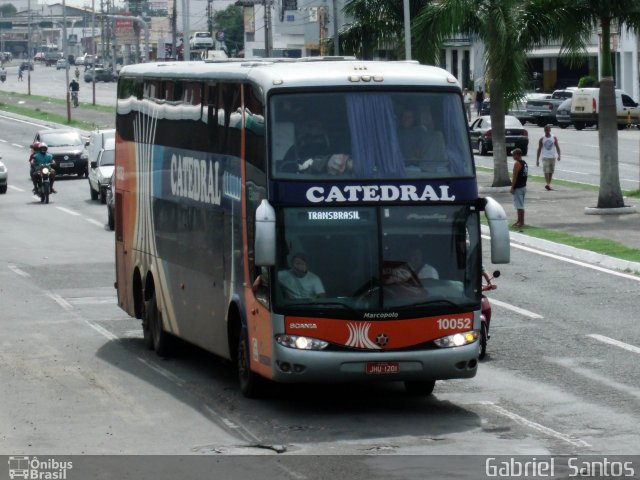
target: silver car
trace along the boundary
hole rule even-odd
[[[572,98],[568,98],[560,104],[556,112],[556,122],[560,128],[564,129],[572,124],[570,116],[571,110]]]
[[[4,194],[7,192],[8,176],[8,172],[6,167],[4,163],[0,160],[0,194]]]

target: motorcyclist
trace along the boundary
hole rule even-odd
[[[38,175],[37,171],[39,167],[47,165],[53,164],[53,157],[51,154],[47,153],[48,147],[46,143],[43,142],[38,145],[38,151],[31,160],[33,167],[32,175],[32,179],[34,186],[34,193],[37,193],[37,179]],[[53,186],[55,179],[55,170],[50,167],[50,179],[51,193],[57,193]]]
[[[35,170],[35,166],[33,162],[32,161],[36,153],[38,153],[39,145],[40,147],[40,142],[35,142],[29,147],[31,148],[31,152],[28,160],[30,167],[30,176],[32,179],[34,183],[34,193],[36,193],[36,183],[33,175]]]

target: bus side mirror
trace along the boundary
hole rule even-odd
[[[276,218],[275,211],[265,198],[256,210],[255,239],[255,264],[258,266],[274,266],[276,254]]]
[[[491,241],[491,262],[494,264],[510,263],[510,240],[507,216],[502,206],[491,197],[485,197],[485,202],[484,211],[489,225]]]

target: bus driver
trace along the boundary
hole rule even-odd
[[[326,296],[325,290],[321,279],[316,275],[308,270],[306,257],[302,252],[297,252],[291,258],[291,269],[278,272],[278,281],[282,287],[286,298],[294,299],[313,298]]]

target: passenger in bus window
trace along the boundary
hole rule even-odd
[[[308,159],[298,165],[298,173],[322,174],[326,174],[330,176],[342,176],[351,173],[354,164],[348,154],[341,153],[330,155],[323,155]]]
[[[290,147],[284,157],[284,162],[290,162],[294,161],[299,164],[303,164],[306,160],[325,155],[331,154],[329,138],[322,124],[316,121],[312,121],[306,124],[303,123],[296,127],[295,144]]]
[[[278,281],[282,288],[285,298],[294,299],[304,299],[322,297],[326,296],[325,288],[320,278],[316,275],[308,270],[306,254],[299,252],[291,256],[291,269],[278,272]]]
[[[427,131],[425,127],[419,123],[418,113],[413,107],[404,107],[400,114],[398,129],[398,139],[400,144],[400,148],[404,157],[406,165],[410,167],[419,167],[420,162],[424,159],[427,148]]]
[[[429,264],[424,262],[422,250],[418,247],[414,247],[409,251],[409,255],[408,262],[411,267],[421,281],[427,279],[439,279],[439,274],[437,270],[433,266]]]

